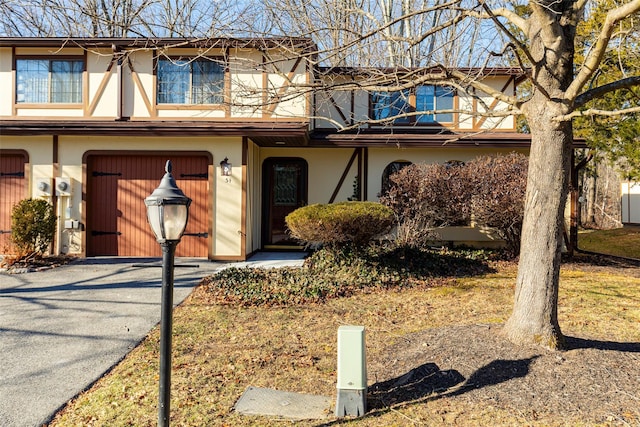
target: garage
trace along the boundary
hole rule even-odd
[[[176,251],[176,256],[207,257],[208,253],[211,222],[209,208],[211,201],[209,179],[212,162],[211,156],[205,153],[138,153],[90,154],[86,157],[86,201],[87,211],[86,230],[87,256],[118,256],[157,257],[161,256],[161,250],[147,223],[144,200],[158,185],[163,175],[166,161],[171,159],[173,167],[173,175],[178,185],[186,195],[192,199],[189,220],[185,233]]]
[[[25,176],[25,166],[28,161],[28,157],[26,153],[0,150],[0,253],[10,253],[11,214],[13,206],[23,199],[27,197],[27,186]]]

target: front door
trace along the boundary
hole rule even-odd
[[[307,162],[300,158],[270,158],[265,160],[263,167],[263,181],[265,186],[263,209],[263,247],[280,248],[299,244],[288,236],[285,221],[285,217],[296,209],[305,205],[307,201],[307,179],[308,169]]]

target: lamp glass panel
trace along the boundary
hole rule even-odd
[[[157,240],[162,239],[162,229],[160,213],[162,209],[162,207],[158,205],[154,205],[150,206],[147,206],[147,213],[148,221],[153,232]]]
[[[170,204],[168,205],[164,205],[164,221],[165,239],[170,240],[179,240],[183,234],[187,221],[188,209],[186,205],[176,205]]]

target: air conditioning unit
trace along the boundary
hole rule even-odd
[[[53,192],[53,182],[52,178],[46,177],[38,177],[34,179],[34,193],[33,191],[35,197],[50,197]]]
[[[72,183],[71,178],[67,177],[55,177],[55,190],[56,196],[72,196]]]

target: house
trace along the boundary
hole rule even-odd
[[[634,225],[640,224],[640,183],[627,180],[621,183],[621,194],[622,222],[623,224]]]
[[[428,85],[396,92],[352,90],[310,91],[314,83],[324,81],[343,82],[345,87],[363,77],[362,70],[312,68],[304,58],[312,56],[316,46],[309,39],[188,39],[0,38],[0,234],[0,253],[6,250],[11,206],[20,199],[39,196],[52,202],[59,218],[54,252],[93,256],[160,256],[160,249],[147,225],[144,200],[159,183],[167,159],[171,159],[177,184],[193,201],[187,228],[176,255],[238,261],[263,248],[291,248],[283,218],[295,208],[307,204],[340,201],[350,198],[376,200],[388,175],[409,162],[465,161],[480,155],[528,151],[529,136],[516,132],[515,118],[484,117],[459,111],[503,110],[506,106],[481,93],[476,97]],[[475,75],[490,87],[513,95],[522,74],[512,69],[461,70]],[[445,240],[492,241],[491,234],[470,227],[446,231]],[[408,113],[389,124],[387,116]],[[436,115],[427,113],[435,107],[446,111]],[[355,125],[365,118],[371,119],[367,125]],[[353,129],[337,132],[338,126]]]

